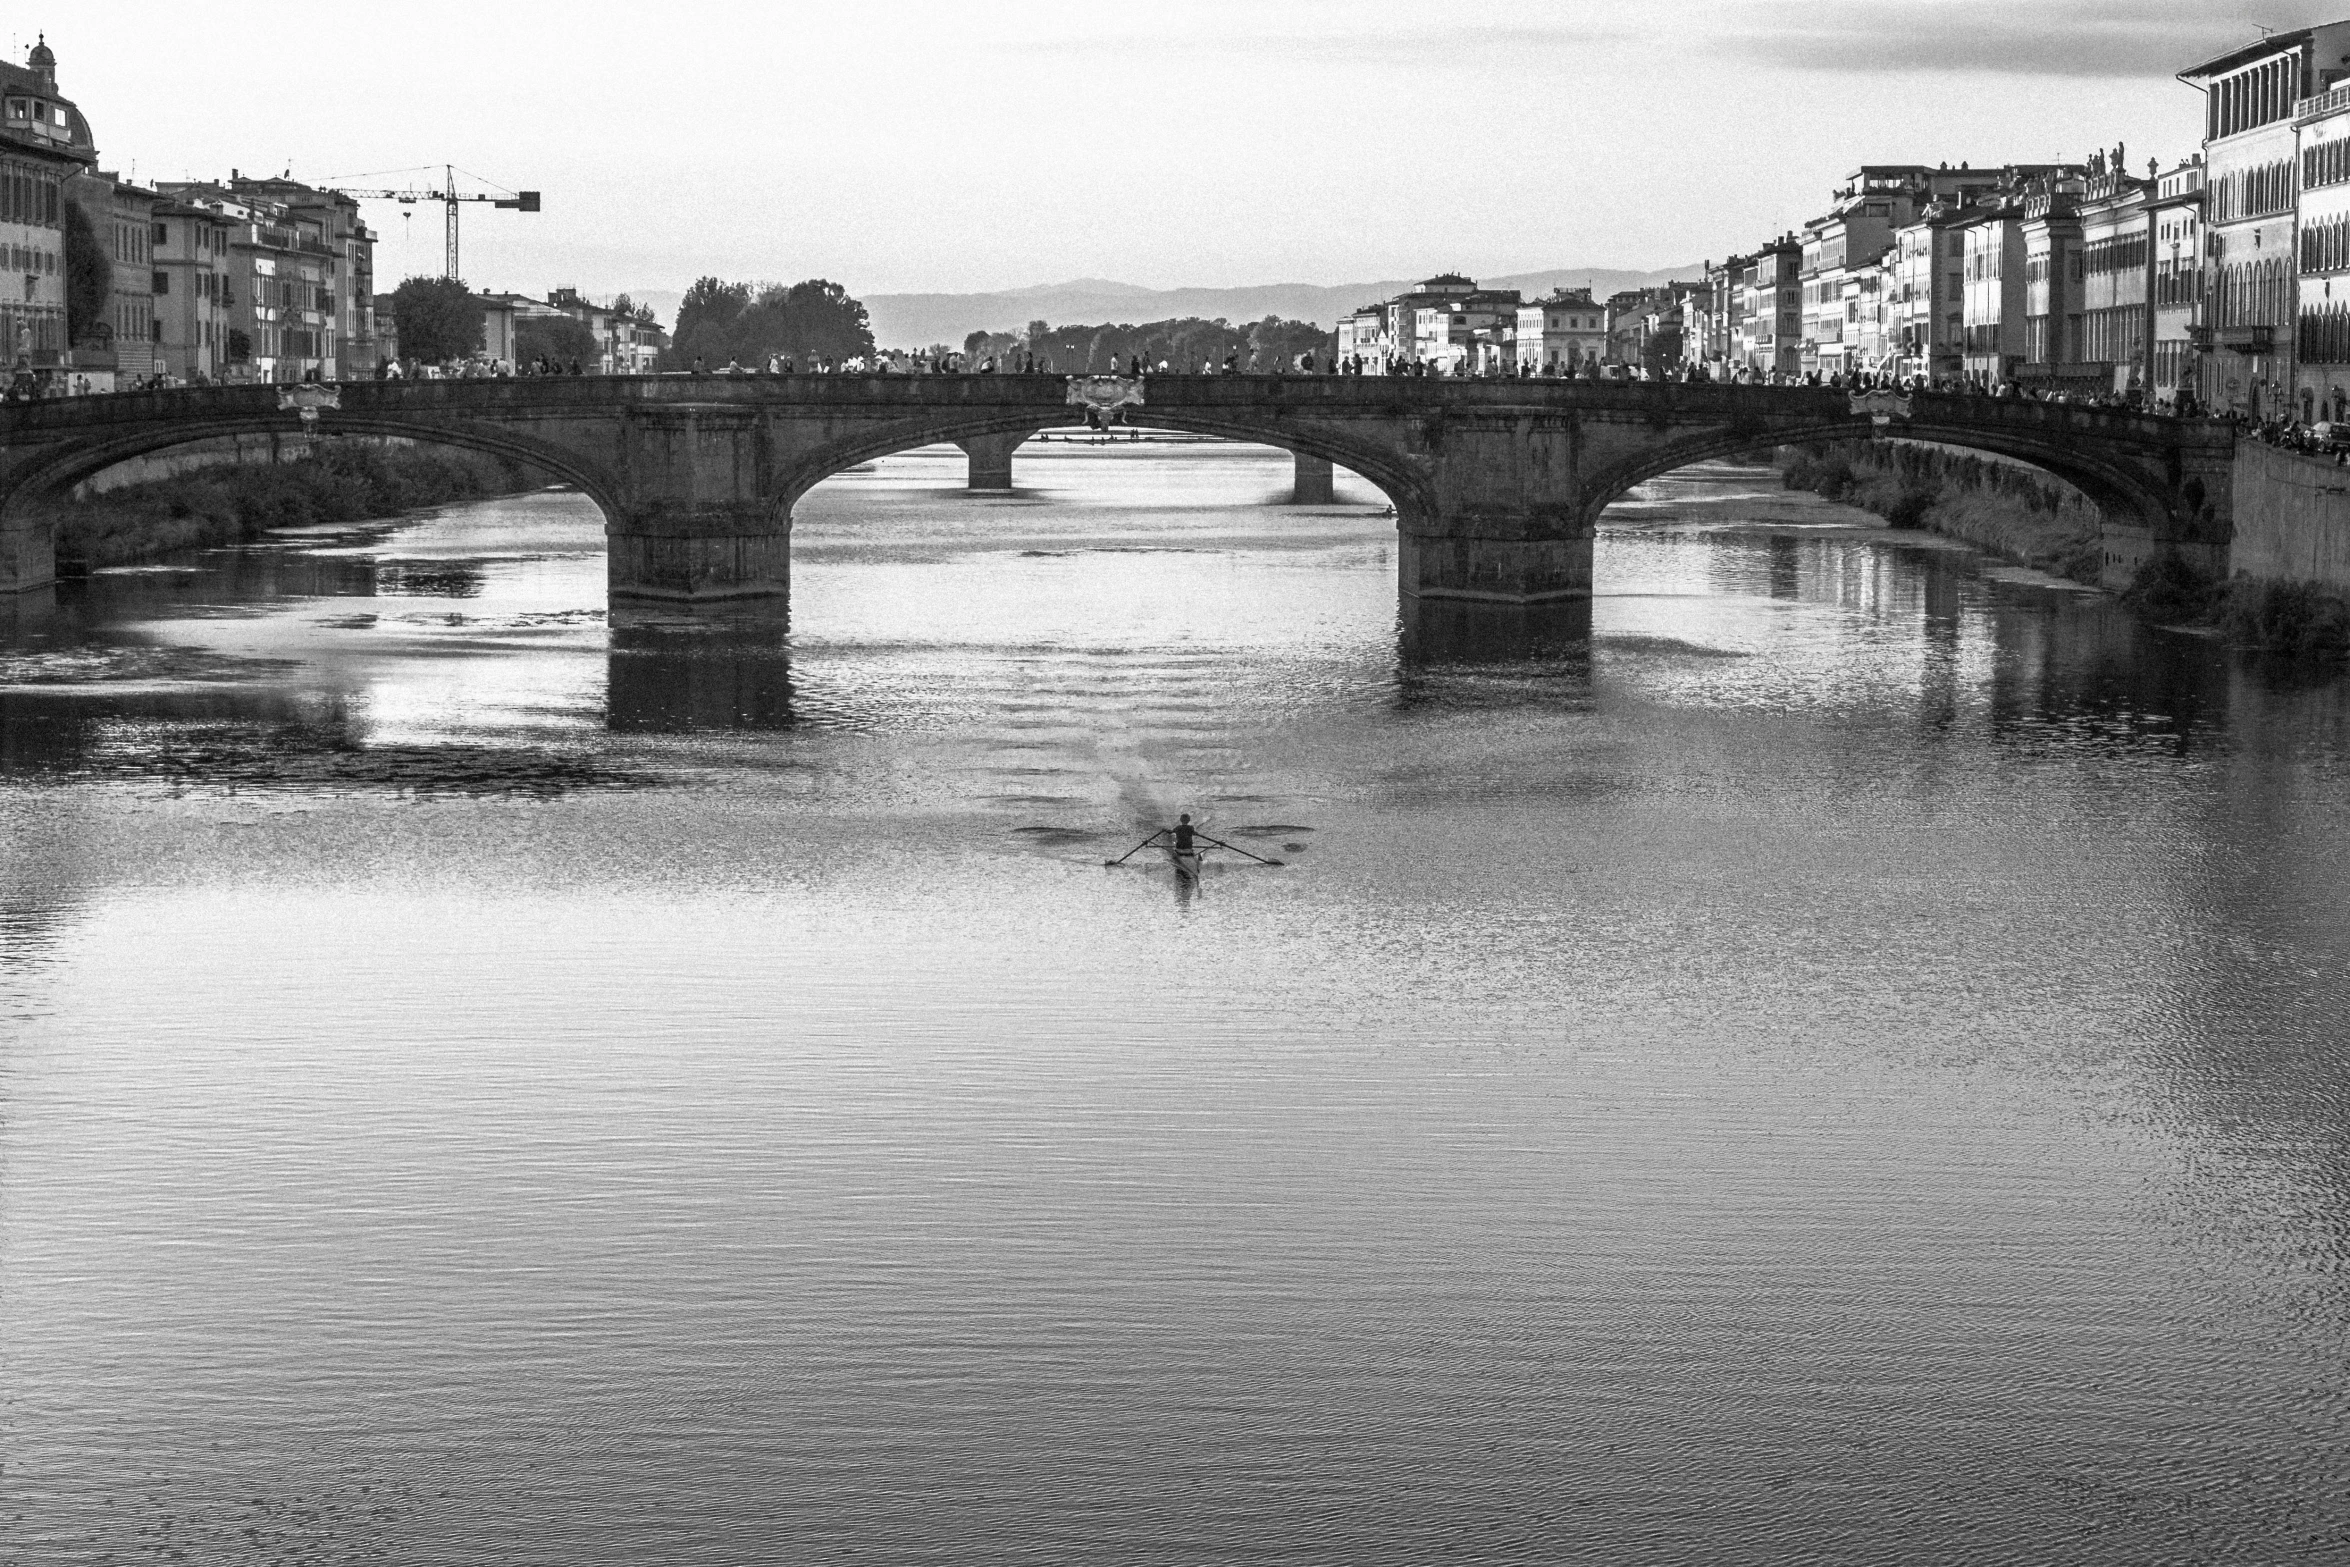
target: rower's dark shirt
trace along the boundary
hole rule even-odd
[[[1173,828],[1174,846],[1178,852],[1187,851],[1193,849],[1193,828],[1186,823]]]

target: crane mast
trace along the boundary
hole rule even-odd
[[[441,202],[445,208],[444,276],[451,279],[461,278],[460,215],[461,203],[483,202],[505,209],[536,213],[541,210],[540,192],[531,189],[502,195],[459,192],[453,165],[444,164],[442,181],[438,185],[400,189],[361,189],[337,186],[341,193],[355,198],[393,200],[408,205],[427,200]]]

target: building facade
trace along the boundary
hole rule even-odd
[[[2296,122],[2301,101],[2331,89],[2340,78],[2342,57],[2350,54],[2350,22],[2275,34],[2179,74],[2205,94],[2205,211],[2211,353],[2204,358],[2201,397],[2212,407],[2237,410],[2256,418],[2286,413],[2296,404],[2295,342],[2300,296],[2296,268],[2300,137]]]
[[[2158,177],[2154,196],[2147,205],[2152,250],[2152,338],[2150,396],[2158,406],[2176,407],[2183,391],[2191,401],[2202,377],[2202,363],[2209,341],[2205,316],[2204,187],[2202,156],[2199,152]]]
[[[110,268],[110,293],[101,328],[87,332],[76,346],[76,366],[111,372],[111,386],[124,387],[155,376],[159,362],[157,346],[161,334],[154,294],[153,215],[158,195],[106,171],[85,170],[66,184],[66,196],[79,206],[95,232]]]
[[[230,242],[236,226],[221,212],[164,197],[153,207],[153,304],[160,331],[157,346],[160,371],[175,380],[198,383],[226,380],[231,327]]]
[[[278,383],[337,379],[342,373],[339,301],[336,297],[337,260],[327,238],[328,228],[319,211],[303,212],[264,196],[233,174],[230,182],[165,183],[159,189],[167,201],[208,211],[229,224],[228,257],[221,286],[228,313],[228,347],[221,370],[227,380]]]
[[[2026,301],[2025,253],[2020,199],[1997,195],[1978,203],[1959,227],[1963,245],[1964,286],[1962,375],[1969,385],[1993,391],[2013,380],[2023,360]]]
[[[1802,274],[1803,246],[1794,235],[1786,235],[1760,248],[1747,271],[1741,313],[1742,340],[1738,352],[1748,369],[1756,375],[1788,379],[1800,374],[1803,324]]]
[[[2024,194],[2022,231],[2025,257],[2024,332],[2019,379],[2049,391],[2067,379],[2081,346],[2081,289],[2084,269],[2081,214],[2082,183],[2068,174],[2033,181]]]
[[[1588,289],[1569,290],[1562,287],[1544,299],[1520,305],[1515,324],[1515,362],[1522,371],[1556,373],[1597,365],[1606,354],[1605,307],[1595,301]]]
[[[69,360],[65,261],[66,185],[94,164],[97,154],[89,125],[74,104],[58,92],[55,59],[42,38],[23,67],[0,62],[0,242],[9,275],[0,292],[0,347],[12,367],[63,367]]]
[[[2350,420],[2350,88],[2337,87],[2303,101],[2296,116],[2299,176],[2296,218],[2297,241],[2296,414],[2306,422]]]
[[[255,179],[232,170],[230,191],[278,213],[297,231],[298,246],[323,259],[323,267],[313,265],[303,270],[317,272],[318,320],[300,323],[323,334],[325,349],[316,358],[332,367],[321,372],[326,379],[362,379],[373,375],[381,354],[373,323],[373,235],[362,220],[358,201],[336,190],[319,189],[287,178]]]
[[[2152,246],[2149,226],[2152,183],[2127,174],[2121,146],[2101,157],[2087,172],[2080,203],[2082,278],[2077,353],[2087,375],[2115,394],[2143,393],[2151,380],[2152,320]]]

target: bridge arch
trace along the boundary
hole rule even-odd
[[[58,501],[79,484],[123,462],[176,447],[221,437],[265,434],[302,435],[307,433],[296,419],[287,415],[223,414],[135,426],[43,454],[7,475],[0,493],[0,525],[29,509]],[[555,481],[572,484],[594,501],[608,518],[619,514],[620,502],[610,475],[564,449],[513,429],[467,421],[427,421],[375,415],[336,418],[317,433],[327,437],[352,435],[389,437],[477,452],[539,469]]]
[[[2176,522],[2177,500],[2125,463],[2109,460],[2083,444],[2053,439],[2039,431],[2016,430],[1938,419],[1921,411],[1922,416],[1880,430],[1864,418],[1828,419],[1706,429],[1663,441],[1585,477],[1583,509],[1585,524],[1595,527],[1602,512],[1639,484],[1686,466],[1769,445],[1797,445],[1811,442],[1886,439],[1931,443],[2023,461],[2081,490],[2111,521],[2159,532]]]
[[[1139,425],[1282,449],[1331,462],[1360,475],[1390,499],[1400,520],[1431,513],[1435,503],[1427,478],[1399,455],[1337,432],[1272,421],[1262,422],[1152,409],[1147,404],[1137,411]],[[963,419],[911,421],[856,433],[814,450],[793,464],[778,487],[777,500],[784,513],[815,485],[856,465],[929,445],[1013,434],[1030,435],[1080,424],[1076,417],[1042,423],[1031,413],[1024,416],[978,415]]]

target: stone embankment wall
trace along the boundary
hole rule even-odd
[[[71,497],[77,501],[135,486],[148,484],[210,469],[298,462],[313,456],[314,440],[299,434],[256,433],[218,437],[166,449],[122,462],[75,487]]]
[[[2229,571],[2263,581],[2316,583],[2338,594],[2350,589],[2350,467],[2246,441],[2239,444],[2233,484],[2234,534]]]

